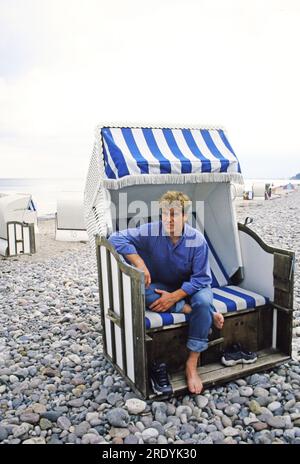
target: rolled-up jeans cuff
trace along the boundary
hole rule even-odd
[[[208,341],[204,340],[200,340],[189,338],[186,345],[189,350],[195,352],[200,352],[198,353],[205,351],[208,347]]]

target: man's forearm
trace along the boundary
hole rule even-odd
[[[180,288],[181,289],[175,290],[177,291],[172,292],[172,294],[175,298],[177,303],[178,300],[179,301],[189,295],[185,292],[185,291]]]
[[[128,261],[135,266],[139,268],[140,268],[146,265],[145,264],[142,258],[137,254],[126,254],[125,256]]]

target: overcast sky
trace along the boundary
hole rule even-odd
[[[207,125],[220,125],[227,130],[228,137],[239,159],[245,177],[288,177],[300,172],[300,149],[299,124],[300,98],[300,64],[299,55],[300,33],[300,0],[0,0],[0,177],[85,177],[93,144],[95,126],[101,122],[153,123]]]

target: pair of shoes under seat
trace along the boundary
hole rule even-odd
[[[238,343],[231,346],[224,351],[220,361],[226,366],[233,366],[237,364],[251,364],[257,361],[257,353],[249,351],[239,343]]]
[[[247,309],[253,309],[257,307],[262,306],[268,303],[269,299],[257,293],[232,285],[216,288],[212,288],[213,296],[213,303],[217,311],[221,313],[240,311]],[[190,316],[182,313],[158,312],[147,310],[145,312],[145,324],[146,330],[157,328],[170,325],[174,325],[187,322]]]

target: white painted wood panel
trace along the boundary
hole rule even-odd
[[[239,231],[242,258],[245,276],[244,281],[240,284],[240,287],[253,291],[267,297],[268,296],[272,302],[274,299],[273,268],[274,268],[274,257],[272,253],[268,253],[261,247],[257,241],[248,234],[242,231]]]
[[[133,333],[132,306],[131,283],[130,277],[125,274],[122,274],[123,286],[124,315],[125,335],[126,354],[127,368],[127,374],[130,379],[135,383],[134,356]]]
[[[25,227],[23,227],[23,237],[24,253],[30,253],[30,238],[29,227],[27,226]]]
[[[17,250],[16,249],[15,242],[16,236],[15,238],[15,233],[14,224],[9,224],[8,227],[8,233],[9,251],[9,255],[15,255]]]
[[[112,253],[110,253],[111,267],[112,282],[113,294],[113,308],[110,308],[120,317],[120,307],[119,292],[118,265],[116,260]],[[123,361],[122,344],[121,329],[115,324],[115,336],[116,358],[116,362],[119,367],[123,370]]]
[[[107,260],[106,249],[104,246],[100,246],[100,251],[102,278],[102,283],[101,281],[103,296],[103,304],[105,331],[105,337],[107,352],[110,357],[112,357],[112,340],[111,325],[110,321],[107,317],[108,310],[109,306],[109,298],[108,277]]]

